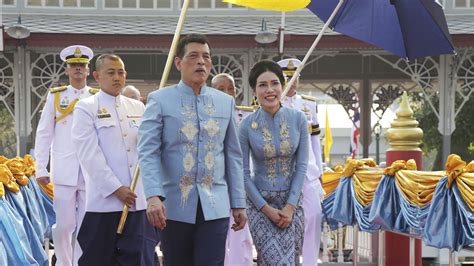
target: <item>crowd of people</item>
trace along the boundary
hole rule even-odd
[[[127,73],[125,64],[118,55],[102,54],[97,58],[92,75],[99,85],[97,90],[86,85],[90,73],[89,62],[95,56],[90,48],[77,44],[61,50],[61,58],[65,61],[69,85],[50,89],[37,130],[35,149],[37,181],[44,185],[52,182],[54,186],[53,204],[57,221],[52,229],[57,265],[156,265],[155,248],[159,242],[165,265],[253,265],[252,247],[257,249],[257,265],[317,265],[321,231],[321,202],[323,195],[320,179],[322,172],[316,100],[312,97],[297,94],[298,79],[282,99],[283,87],[301,63],[296,57],[277,62],[262,59],[250,69],[248,82],[259,106],[237,106],[235,102],[236,90],[233,77],[227,73],[216,74],[208,87],[207,82],[212,68],[211,45],[205,35],[191,34],[180,39],[173,64],[182,76],[179,83],[150,93],[144,106],[139,90],[132,86],[125,86]],[[130,209],[122,234],[116,233],[124,204]],[[141,173],[135,188],[131,190],[131,183],[137,166]]]

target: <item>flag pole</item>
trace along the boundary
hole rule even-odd
[[[180,15],[176,29],[174,35],[163,73],[160,83],[159,88],[163,88],[166,85],[169,75],[174,59],[177,47],[185,20],[190,1],[191,0],[184,0],[183,5],[181,9]],[[129,209],[127,205],[124,205],[121,216],[119,224],[117,230],[117,234],[122,234],[123,230],[125,224]],[[138,163],[137,164],[131,184],[130,189],[133,193],[135,187],[138,180],[140,171]]]
[[[344,1],[345,0],[339,0],[339,2],[328,19],[319,33],[316,38],[312,45],[309,49],[304,58],[302,61],[302,63],[297,69],[290,80],[287,84],[281,96],[281,100],[283,101],[287,94],[289,90],[299,76],[299,75],[306,64],[306,63],[313,52],[316,46],[319,42],[322,37],[332,21],[336,14],[338,12]]]

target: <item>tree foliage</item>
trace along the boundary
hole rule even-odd
[[[424,153],[436,152],[436,158],[432,170],[444,170],[445,166],[442,163],[442,152],[443,140],[442,136],[438,130],[438,119],[431,106],[419,97],[415,95],[413,100],[418,103],[414,107],[414,115],[424,133],[423,142],[421,147]],[[474,144],[474,96],[471,95],[470,99],[466,102],[456,117],[455,122],[456,127],[451,137],[451,154],[458,154],[464,161],[469,162],[474,159],[474,150],[469,150],[469,146]],[[462,102],[460,98],[456,98],[456,106],[459,106]],[[439,99],[437,99],[433,102],[434,106],[439,106]]]
[[[0,103],[0,155],[4,155],[8,158],[13,158],[16,154],[16,137],[14,124],[14,120],[10,113],[4,105]]]

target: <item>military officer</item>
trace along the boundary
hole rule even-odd
[[[77,101],[95,94],[98,90],[87,86],[87,78],[90,72],[89,63],[93,56],[93,52],[90,48],[80,45],[73,45],[63,49],[60,53],[60,57],[66,64],[65,72],[69,79],[69,85],[53,88],[48,93],[43,111],[37,128],[35,145],[36,173],[39,182],[46,186],[50,181],[50,176],[54,186],[54,195],[53,204],[56,215],[56,223],[52,228],[52,233],[57,261],[57,265],[76,265],[80,252],[79,246],[70,244],[77,242],[73,239],[73,233],[78,230],[84,215],[85,197],[83,173],[76,155],[76,151],[71,144],[71,138],[72,114]],[[50,173],[47,169],[48,160],[50,164]]]
[[[162,246],[166,265],[220,265],[224,263],[226,237],[229,220],[229,211],[231,207],[235,223],[232,228],[239,231],[245,226],[247,219],[245,211],[246,206],[242,167],[242,156],[236,130],[236,124],[234,120],[234,99],[206,85],[212,65],[209,41],[204,35],[192,34],[181,39],[178,46],[174,63],[181,75],[179,84],[158,90],[149,95],[148,102],[139,131],[139,150],[140,164],[147,200],[147,217],[154,226],[162,229]]]
[[[79,265],[152,265],[153,257],[147,259],[144,255],[146,226],[152,227],[146,220],[145,211],[146,204],[141,178],[139,180],[134,193],[129,189],[138,159],[136,144],[139,123],[145,108],[142,102],[128,98],[120,94],[125,82],[126,73],[124,64],[120,57],[110,54],[103,54],[96,60],[96,70],[93,74],[101,89],[100,93],[81,101],[76,105],[72,130],[72,140],[77,152],[79,160],[83,168],[86,186],[86,211],[84,219],[78,234],[78,240],[84,254],[79,258]],[[122,236],[118,236],[116,232],[124,204],[130,208]]]
[[[321,146],[319,137],[320,131],[317,116],[317,106],[315,98],[311,96],[301,95],[297,93],[297,88],[299,84],[299,76],[296,81],[289,90],[286,97],[282,105],[302,111],[306,116],[308,123],[308,128],[311,135],[310,140],[312,148],[309,157],[307,172],[303,187],[303,200],[304,218],[305,229],[302,255],[303,259],[303,265],[308,265],[312,266],[317,265],[319,255],[321,234],[321,219],[322,215],[321,202],[324,194],[320,180],[322,173],[322,169]],[[302,62],[297,59],[294,58],[290,59],[285,59],[278,62],[288,80],[290,80],[298,67]]]
[[[246,224],[242,231],[232,231],[231,225],[234,224],[232,215],[230,218],[229,229],[227,234],[225,258],[224,265],[252,265],[253,261],[253,243],[248,224]],[[211,82],[211,86],[235,98],[236,94],[235,83],[234,78],[230,75],[226,73],[220,73],[213,77]],[[254,111],[254,107],[242,106],[235,106],[235,114],[234,118],[238,126],[242,120]]]

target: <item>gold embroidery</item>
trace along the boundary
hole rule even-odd
[[[212,187],[213,183],[213,176],[209,175],[205,175],[207,176],[204,176],[202,185],[205,190],[207,191],[208,195],[211,195],[210,191]]]
[[[182,133],[187,137],[188,141],[192,141],[197,133],[198,131],[198,130],[193,124],[191,121],[187,121],[184,126],[180,129],[181,133]]]
[[[189,194],[195,183],[195,179],[192,172],[191,172],[194,167],[196,163],[195,157],[197,149],[194,143],[195,138],[198,132],[198,130],[193,122],[197,119],[195,114],[194,105],[185,102],[186,99],[182,99],[182,110],[181,112],[184,118],[183,125],[179,130],[186,138],[186,142],[183,146],[184,157],[182,162],[182,166],[184,171],[183,175],[181,178],[179,187],[181,192],[181,205],[182,209],[186,204],[189,196]]]
[[[213,119],[210,119],[204,126],[204,127],[207,132],[207,133],[211,138],[215,136],[219,131],[220,130],[219,125],[217,121]]]
[[[205,157],[205,163],[206,167],[208,170],[212,170],[214,166],[214,159],[215,161],[214,154],[212,152],[208,152],[206,156]]]
[[[209,115],[207,116],[211,116],[215,113],[216,109],[213,103],[212,98],[210,96],[203,99],[205,105],[204,107],[204,111]]]
[[[183,161],[183,166],[186,172],[190,172],[192,169],[195,163],[194,159],[191,153],[189,152],[184,156]]]
[[[180,181],[180,185],[179,186],[182,194],[181,199],[181,207],[185,207],[183,206],[186,205],[190,192],[193,187],[194,180],[193,179],[191,176],[182,176]]]
[[[282,118],[280,124],[280,157],[281,169],[283,176],[288,184],[290,181],[290,170],[291,156],[293,148],[291,144],[290,139],[289,127],[287,122],[286,119]]]
[[[275,182],[276,174],[276,157],[275,159],[276,152],[275,147],[273,143],[273,140],[272,135],[266,124],[264,124],[262,130],[262,134],[264,142],[263,151],[264,152],[265,164],[267,171],[267,176],[273,183]]]

